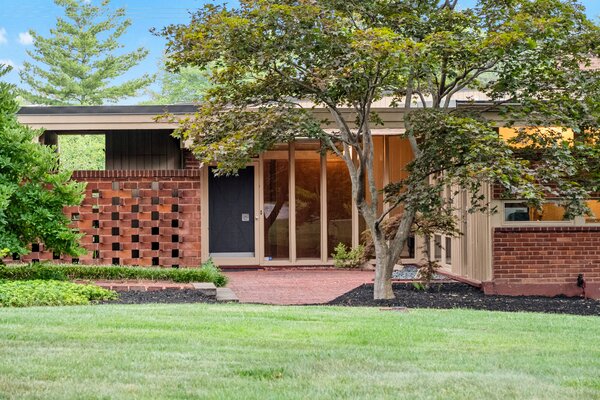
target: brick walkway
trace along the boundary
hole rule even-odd
[[[291,305],[323,303],[331,300],[364,283],[371,282],[374,277],[374,271],[304,270],[259,270],[255,271],[225,271],[230,280],[228,285],[243,303],[257,303]]]

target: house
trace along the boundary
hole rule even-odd
[[[155,122],[154,117],[167,111],[177,116],[191,113],[196,109],[191,105],[167,106],[123,106],[23,107],[18,116],[21,123],[45,130],[40,142],[59,145],[63,135],[82,134],[104,135],[105,139],[105,170],[75,171],[74,179],[88,183],[83,204],[65,210],[77,228],[85,234],[82,244],[89,252],[78,260],[44,251],[43,245],[33,245],[32,252],[22,260],[58,260],[88,264],[158,265],[167,267],[194,266],[211,257],[222,267],[302,267],[332,265],[331,254],[337,243],[358,246],[365,225],[351,201],[350,181],[344,162],[332,155],[320,155],[318,141],[304,140],[279,145],[257,158],[236,176],[214,177],[209,166],[201,166],[184,144],[171,136],[175,123]],[[462,237],[437,235],[427,240],[418,236],[403,252],[403,263],[422,262],[425,245],[432,249],[430,255],[441,263],[447,272],[483,285],[485,292],[503,294],[582,295],[581,280],[586,282],[586,295],[600,298],[600,220],[581,218],[563,222],[560,208],[549,202],[539,215],[517,200],[502,200],[495,188],[487,188],[487,195],[500,212],[491,215],[462,213]],[[412,158],[410,146],[401,136],[403,126],[401,110],[383,107],[376,109],[385,124],[374,131],[376,181],[380,187],[404,177],[404,167]],[[315,109],[318,120],[331,118],[325,109]],[[467,196],[456,200],[459,209],[467,210]],[[591,208],[600,212],[597,202],[590,202]]]

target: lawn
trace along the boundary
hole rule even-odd
[[[412,310],[407,313],[364,308],[290,307],[194,304],[190,305],[115,305],[12,309],[0,309],[0,398],[116,398],[131,399],[182,398],[264,399],[275,398],[304,399],[370,398],[507,399],[517,398],[572,399],[600,399],[600,318],[539,314],[452,310]]]

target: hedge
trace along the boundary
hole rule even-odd
[[[77,280],[118,280],[135,279],[172,281],[181,283],[196,282],[212,282],[217,286],[225,286],[228,279],[210,259],[199,268],[156,268],[121,266],[101,266],[66,264],[37,263],[22,265],[0,266],[0,280],[56,280],[60,281]]]

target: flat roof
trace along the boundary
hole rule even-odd
[[[140,130],[157,129],[177,129],[179,125],[177,120],[181,117],[195,113],[199,106],[195,104],[176,104],[174,105],[112,105],[90,106],[23,106],[18,113],[18,121],[32,128],[58,132]],[[372,109],[381,114],[381,119],[385,122],[385,126],[373,128],[373,134],[389,135],[400,134],[404,132],[404,108],[381,107]],[[336,123],[326,108],[315,108],[311,110],[317,120],[322,121],[323,129],[336,130]],[[458,103],[459,107],[479,107],[494,108],[478,102]],[[353,121],[355,110],[348,108],[340,109],[347,117],[349,121]],[[501,119],[495,110],[485,110],[490,120],[497,121]],[[156,117],[166,113],[174,115],[176,119],[167,121],[163,120],[157,121]]]
[[[178,104],[174,105],[113,105],[91,106],[24,106],[19,110],[18,115],[136,115],[157,115],[165,113],[178,114],[188,114],[197,111],[197,105],[191,104]]]

